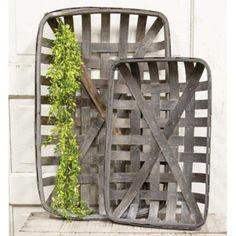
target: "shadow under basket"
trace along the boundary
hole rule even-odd
[[[108,114],[106,122],[107,127],[105,165],[105,204],[108,217],[113,221],[118,223],[143,226],[176,229],[195,229],[205,223],[208,211],[209,191],[210,136],[211,128],[211,78],[209,66],[202,59],[188,58],[146,58],[142,59],[126,59],[116,62],[113,66],[110,74],[108,100]],[[119,135],[112,134],[115,128],[125,129],[127,133]],[[125,168],[121,170],[116,168],[117,163],[123,163]],[[120,73],[121,81],[116,80],[115,73]],[[126,151],[120,149],[120,145],[126,145]]]

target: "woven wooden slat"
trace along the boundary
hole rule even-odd
[[[74,30],[74,25],[73,16],[71,15],[66,15],[68,16],[64,16],[64,23],[69,25],[71,28],[73,32]]]
[[[209,184],[209,176],[208,169],[209,163],[210,133],[206,132],[200,136],[196,136],[195,127],[200,127],[204,130],[209,130],[211,113],[210,106],[211,80],[209,67],[205,62],[199,59],[179,58],[166,59],[151,58],[149,59],[128,59],[119,61],[113,66],[113,70],[118,69],[129,90],[130,95],[127,101],[135,103],[141,113],[142,120],[137,116],[138,123],[145,124],[145,130],[150,130],[149,134],[143,131],[140,135],[132,135],[131,128],[134,121],[130,118],[121,120],[129,124],[130,132],[116,136],[110,134],[118,119],[111,119],[116,109],[114,102],[116,86],[112,72],[109,89],[106,146],[105,183],[105,203],[110,219],[120,223],[171,228],[195,229],[205,222],[208,206]],[[150,96],[145,93],[139,83],[139,72],[133,73],[134,64],[148,64],[150,77],[147,81],[152,84],[154,79],[158,88],[160,71],[157,64],[161,61],[166,63],[168,71],[164,82],[169,84],[169,91],[164,95],[154,89]],[[131,161],[131,151],[115,151],[116,145],[124,144],[130,147],[139,144],[141,152],[137,154],[137,160],[143,161],[138,171],[124,172],[114,172],[111,166],[116,161]],[[205,92],[203,97],[207,105],[201,108],[207,112],[201,117],[195,117],[196,105],[195,95],[199,89],[199,84],[203,82],[209,87],[201,87]],[[162,98],[176,101],[174,108],[167,113],[161,114],[161,102]],[[131,183],[121,190],[113,189],[111,182]],[[198,163],[205,163],[204,173],[196,168],[194,173],[192,167]],[[186,79],[186,84],[182,92],[179,80]],[[192,187],[196,183],[201,183],[202,190],[197,190]],[[136,206],[136,213],[130,217],[129,211]],[[179,72],[181,65],[185,67],[185,76]],[[161,201],[166,201],[166,207],[160,208]],[[180,127],[185,129],[185,133],[179,132]],[[138,198],[138,203],[134,206],[133,202]],[[115,199],[120,199],[117,203],[111,201]],[[168,170],[163,172],[167,163]],[[203,147],[205,151],[200,151],[199,147]],[[201,201],[203,208],[198,207]],[[163,123],[160,127],[160,119]],[[168,183],[166,189],[164,183]],[[148,144],[150,149],[145,148]]]
[[[154,39],[159,32],[163,26],[163,22],[161,18],[157,18],[152,25],[142,41],[142,43],[140,47],[137,50],[135,54],[135,57],[139,57],[144,55],[146,50],[151,44]]]
[[[184,149],[185,152],[194,152],[194,143],[192,138],[190,138],[194,136],[194,127],[186,127],[185,130]],[[183,171],[184,175],[185,175],[187,184],[189,189],[191,190],[191,182],[192,176],[193,164],[190,162],[184,163]],[[193,95],[193,96],[185,111],[185,117],[188,118],[194,118],[195,102],[195,95]],[[184,223],[190,223],[190,213],[185,203],[183,203],[182,206],[182,215],[181,215],[183,224]],[[190,63],[186,62],[185,65],[186,78],[188,79],[193,71],[194,67],[193,63]]]
[[[161,176],[160,169],[160,162],[161,161],[157,160],[152,169],[150,173],[150,191],[157,192],[161,191],[160,186],[160,174]],[[151,104],[150,106],[152,110],[155,117],[160,117],[160,93],[153,91],[151,94]],[[160,201],[151,200],[149,204],[149,210],[148,219],[151,221],[155,221],[157,218],[160,206]],[[150,80],[151,84],[156,83],[156,84],[160,84],[159,77],[158,68],[156,63],[151,62],[149,63],[148,64],[149,68]],[[152,136],[151,140],[151,144],[152,150],[150,150],[151,154],[153,152],[154,140]]]
[[[117,53],[119,49],[119,43],[103,42],[91,42],[90,49],[92,53]],[[165,41],[161,41],[159,42],[155,42],[150,45],[150,47],[146,49],[146,52],[153,52],[161,50],[165,50]],[[132,42],[127,44],[127,52],[129,53],[133,53],[141,46],[141,42],[138,42],[134,43]],[[46,38],[42,38],[42,46],[47,48],[51,48],[53,45],[53,40]],[[83,42],[81,42],[81,47],[83,44]],[[106,21],[106,25],[108,23],[110,23]]]
[[[91,44],[91,15],[89,14],[82,14],[82,37],[83,45],[81,45],[81,49],[83,53],[83,57],[86,58],[90,58],[91,54],[90,46]],[[88,104],[83,104],[85,105],[81,107],[79,111],[81,115],[81,134],[86,134],[86,133],[90,126],[91,125],[90,121],[90,105]],[[81,184],[80,189],[81,200],[85,202],[89,207],[90,204],[90,186],[86,184]],[[89,96],[84,86],[82,84],[81,91],[81,95],[82,99],[86,97],[88,101],[89,100]],[[86,164],[81,162],[81,167],[85,172],[86,173],[90,173],[90,166]],[[83,139],[86,143],[85,137],[84,136]],[[88,71],[88,75],[90,76],[90,74]]]
[[[52,62],[52,56],[48,53],[42,48],[52,49],[53,44],[52,38],[47,36],[46,28],[50,27],[53,33],[58,26],[56,19],[59,17],[73,29],[79,35],[75,35],[81,40],[80,44],[85,65],[85,79],[82,83],[81,93],[77,98],[77,110],[75,118],[75,128],[82,155],[81,159],[82,171],[80,180],[81,181],[81,197],[87,202],[88,206],[96,211],[96,214],[86,218],[91,219],[104,218],[105,211],[103,191],[104,161],[104,136],[106,131],[104,126],[106,111],[109,70],[115,59],[124,58],[131,55],[143,56],[147,53],[158,54],[161,50],[165,56],[170,56],[170,42],[168,21],[164,15],[158,12],[152,11],[131,9],[113,8],[81,7],[83,8],[75,8],[58,10],[45,15],[40,24],[38,32],[36,50],[36,67],[35,82],[36,86],[35,93],[36,97],[35,126],[36,160],[39,195],[44,208],[51,213],[53,212],[50,206],[51,199],[53,191],[46,200],[44,184],[54,185],[53,181],[49,182],[42,177],[42,168],[45,166],[58,166],[60,158],[55,156],[52,152],[43,150],[41,146],[42,140],[48,136],[42,132],[43,128],[54,125],[53,119],[49,124],[47,111],[50,104],[47,96],[41,91],[45,91],[51,82],[44,76],[46,72],[43,68]],[[101,18],[101,24],[100,41],[94,42],[92,38],[93,19]],[[116,22],[117,32],[118,37],[117,42],[111,42],[111,19],[114,14],[120,16],[120,22]],[[121,80],[117,81],[119,91],[118,98],[123,94],[126,96],[126,92],[128,88]],[[137,20],[132,27],[137,32],[130,32],[131,27],[129,19],[131,15],[137,16]],[[164,33],[164,40],[152,42],[162,28]],[[172,109],[175,101],[163,103],[164,109]],[[129,42],[129,33],[136,33],[136,42]],[[150,17],[155,20],[150,28],[145,27]],[[131,167],[127,162],[120,167],[122,171]],[[124,152],[127,150],[120,144],[117,151]],[[125,117],[120,116],[116,117],[118,119],[129,118],[129,111],[127,111]],[[138,107],[134,105],[132,117],[138,111]],[[114,184],[119,192],[122,184]],[[168,86],[163,85],[162,90],[169,90]],[[146,89],[150,91],[153,86],[147,85]],[[139,125],[137,121],[137,126],[141,127],[146,124],[142,122]],[[137,163],[133,161],[132,168],[136,168]],[[117,130],[120,131],[122,125],[118,124]],[[98,79],[92,79],[95,72]],[[159,65],[160,68],[165,69],[165,65]],[[147,70],[148,66],[139,69]],[[96,18],[91,17],[96,13]],[[79,25],[82,29],[76,29]],[[146,86],[142,80],[142,86]],[[134,135],[139,134],[135,130]],[[141,154],[139,158],[144,158]]]
[[[100,161],[98,168],[99,175],[98,194],[99,215],[106,215],[104,197],[104,162]],[[110,39],[110,14],[108,13],[103,13],[101,16],[101,41],[102,43],[106,43],[106,45],[109,45]],[[100,74],[101,78],[105,78],[107,81],[108,77],[109,67],[109,62],[110,54],[106,51],[104,50],[100,55],[101,63]],[[98,153],[104,157],[105,149],[105,127],[103,127],[98,137]],[[102,89],[101,87],[100,92],[100,93],[104,100],[106,99],[107,93],[107,89]]]
[[[168,196],[166,204],[167,204],[166,215],[166,220],[170,222],[175,222],[176,209],[177,197],[177,184],[175,183],[172,183],[168,184],[168,190],[167,188],[168,194]],[[174,99],[178,100],[179,96],[179,92],[178,75],[178,69],[177,62],[173,61],[175,62],[169,62],[168,65],[168,71],[169,75],[167,79],[166,77],[168,83],[170,84],[170,90],[169,99]],[[176,148],[172,148],[173,153],[175,156],[176,159],[178,155],[178,147],[174,147]],[[178,125],[177,125],[173,134],[174,135],[178,135]]]
[[[130,148],[130,171],[134,173],[135,173],[139,170],[140,166],[140,146],[138,145],[132,145]],[[141,134],[140,123],[141,114],[138,108],[137,110],[132,110],[130,113],[130,134],[133,135],[139,135]],[[129,208],[128,217],[128,218],[132,219],[136,218],[137,212],[138,214],[139,202],[139,194],[138,192],[135,198]],[[140,76],[138,82],[140,86]]]

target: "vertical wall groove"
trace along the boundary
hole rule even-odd
[[[195,13],[194,15],[195,9],[195,0],[190,0],[190,57],[193,57],[194,55],[194,17]]]

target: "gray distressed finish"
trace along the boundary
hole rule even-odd
[[[209,66],[202,59],[178,58],[147,58],[145,59],[131,59],[121,60],[114,64],[110,74],[109,87],[107,127],[106,146],[105,179],[105,204],[108,217],[115,222],[152,227],[187,229],[194,229],[202,225],[206,220],[208,207],[209,185],[210,130],[211,108],[211,78]],[[140,136],[131,134],[132,121],[124,118],[130,129],[130,134],[112,135],[112,130],[117,123],[112,117],[115,111],[114,100],[117,85],[114,81],[114,72],[117,68],[120,72],[123,80],[127,86],[132,98],[132,103],[140,110],[142,119],[140,123],[145,125],[145,129],[150,128],[150,136],[143,132]],[[145,93],[140,86],[138,72],[133,73],[132,68],[144,68],[147,63],[149,67],[148,73],[152,79],[154,70],[157,79],[161,69],[157,69],[160,62],[165,63],[167,68],[165,81],[168,85],[168,93],[162,96],[158,90],[153,89],[151,96]],[[137,157],[140,162],[140,167],[139,171],[122,172],[118,173],[114,171],[111,165],[116,161],[132,161],[128,151],[115,151],[116,146],[121,144],[129,146],[140,145],[141,151]],[[207,113],[202,113],[201,117],[196,117],[196,107],[195,98],[197,91],[206,91],[204,100],[206,104],[203,109]],[[171,99],[177,101],[173,108],[164,110],[157,98],[153,97],[153,93],[161,99]],[[136,218],[129,217],[129,210],[138,195],[139,201]],[[201,182],[204,192],[197,192],[191,188],[196,182],[196,176],[202,176]],[[111,183],[115,181],[130,183],[127,188],[120,190],[114,189]],[[192,167],[196,162],[205,164],[205,172],[193,172]],[[207,130],[206,134],[197,137],[193,131],[196,127],[201,127]],[[166,163],[169,171],[163,173],[158,171],[159,163]],[[178,130],[180,126],[186,130],[184,136],[180,136]],[[165,208],[160,209],[159,204],[163,200],[167,203]],[[168,182],[168,189],[161,189],[161,183]],[[185,79],[185,86],[181,89],[180,79]],[[181,66],[185,68],[185,75],[180,73]],[[158,107],[157,112],[153,106],[153,99]],[[149,153],[143,146],[150,144]],[[204,147],[204,151],[198,151],[199,146]],[[163,176],[173,176],[164,180]],[[164,112],[164,118],[158,111]],[[184,150],[179,149],[179,146],[184,146]],[[149,65],[156,63],[156,67]],[[154,173],[159,176],[153,178]],[[183,138],[182,142],[176,141]],[[204,207],[200,208],[199,202]],[[207,122],[202,124],[203,119]],[[153,83],[150,78],[149,83]],[[204,82],[205,86],[200,85]],[[158,82],[155,87],[158,88]]]
[[[105,212],[103,194],[104,158],[105,118],[104,114],[106,107],[106,102],[108,85],[109,69],[115,59],[126,58],[128,54],[139,57],[143,56],[147,53],[157,56],[159,52],[164,52],[164,56],[171,56],[169,26],[166,17],[161,13],[152,11],[131,9],[113,8],[84,7],[82,8],[75,8],[58,10],[46,14],[41,21],[39,26],[36,47],[35,86],[35,134],[36,154],[37,178],[39,194],[43,207],[49,212],[54,214],[50,206],[50,203],[53,191],[46,200],[45,191],[45,186],[55,186],[55,175],[50,177],[44,178],[43,171],[44,166],[52,165],[58,166],[60,158],[52,154],[44,154],[41,144],[46,135],[42,134],[42,128],[55,123],[48,124],[48,115],[42,112],[49,104],[48,97],[43,95],[41,91],[49,86],[49,81],[45,77],[46,72],[42,69],[53,61],[50,53],[45,53],[44,49],[50,49],[53,44],[52,38],[49,38],[45,32],[45,26],[49,26],[54,33],[58,25],[56,19],[59,17],[72,27],[73,31],[78,32],[76,27],[81,27],[82,35],[77,35],[81,39],[80,43],[86,70],[86,76],[91,77],[93,70],[99,70],[99,79],[93,79],[91,80],[97,91],[93,91],[99,100],[105,103],[102,110],[97,109],[96,104],[84,83],[81,93],[77,98],[77,113],[75,119],[75,129],[78,135],[78,141],[80,145],[82,154],[81,162],[82,168],[82,172],[79,178],[81,185],[81,196],[88,204],[92,208],[96,211],[96,214],[86,218],[90,219],[105,219]],[[111,35],[111,18],[115,15],[120,15],[120,20],[118,30],[119,39],[117,43],[110,41]],[[92,38],[93,19],[93,15],[99,16],[101,20],[100,42],[94,42]],[[118,97],[125,95],[128,88],[120,79],[117,83],[120,93]],[[142,126],[147,124],[142,122],[138,125],[138,121],[133,128],[135,136],[140,132]],[[137,16],[137,21],[135,27],[131,27],[134,32],[131,31],[129,19],[131,15]],[[166,109],[170,109],[176,101],[168,101],[161,104]],[[128,42],[129,34],[136,34],[136,42]],[[163,28],[164,39],[160,41],[155,39]],[[138,112],[138,107],[134,106],[131,113],[133,117]],[[143,84],[147,90],[152,90],[154,86],[150,86],[150,84]],[[134,159],[131,169],[138,169],[137,163]],[[168,83],[160,89],[164,91],[169,89]],[[126,151],[121,145],[116,151],[124,152]],[[150,28],[147,27],[147,21],[153,19]],[[113,181],[118,191],[121,185]],[[121,170],[124,171],[127,165],[123,164]],[[144,158],[140,149],[140,159]],[[117,120],[125,117],[116,116]],[[135,152],[136,146],[140,146],[135,144],[133,150]],[[159,65],[160,68],[164,69],[164,65]],[[133,106],[133,104],[128,104],[128,108]],[[122,108],[127,104],[121,104]],[[140,121],[144,120],[140,116]],[[183,83],[182,88],[186,87]],[[139,69],[145,70],[145,67]],[[124,127],[118,127],[119,130]]]

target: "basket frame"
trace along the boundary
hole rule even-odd
[[[150,58],[128,59],[119,60],[114,63],[110,71],[108,103],[108,112],[106,126],[107,124],[105,166],[105,204],[108,218],[117,223],[148,227],[154,227],[172,229],[179,229],[194,230],[203,225],[206,221],[209,204],[210,178],[210,147],[211,125],[211,72],[209,66],[204,60],[197,58],[189,58],[174,57],[170,58]],[[113,105],[115,81],[114,78],[114,71],[123,67],[123,78],[130,91],[132,96],[134,96],[136,104],[142,114],[143,114],[144,118],[152,130],[152,126],[155,130],[152,132],[153,138],[164,135],[157,131],[160,127],[158,127],[157,123],[155,124],[153,116],[149,114],[141,98],[141,90],[138,86],[138,74],[136,71],[133,75],[132,66],[139,63],[148,63],[146,62],[173,63],[177,63],[181,62],[188,63],[194,63],[198,64],[206,70],[208,82],[207,92],[208,90],[207,107],[207,132],[206,155],[206,173],[205,183],[206,185],[203,216],[198,207],[194,208],[194,204],[190,201],[188,208],[192,210],[200,213],[199,217],[195,217],[195,223],[175,222],[173,220],[155,221],[148,219],[141,221],[131,217],[131,219],[128,215],[124,216],[125,211],[129,206],[131,210],[132,204],[137,194],[137,190],[140,189],[140,183],[148,177],[144,172],[140,171],[141,169],[149,170],[153,166],[158,157],[151,157],[144,162],[151,162],[150,168],[148,169],[146,167],[142,168],[141,167],[134,180],[131,181],[132,185],[128,189],[126,193],[122,198],[115,210],[112,211],[110,203],[111,201],[110,183],[111,179],[111,150],[112,140],[113,118]],[[164,129],[169,126],[177,126],[181,115],[185,108],[178,109],[182,106],[180,105],[177,109],[173,111],[175,115],[167,122]],[[163,156],[165,156],[166,149],[170,149],[167,145],[163,145],[163,137],[159,139],[161,149],[163,152]],[[184,179],[184,178],[180,172],[175,175],[178,184]],[[183,189],[186,192],[184,198],[188,198],[192,194],[189,188]],[[167,163],[171,163],[171,159],[166,159]],[[128,65],[126,69],[124,69],[124,65]],[[173,135],[170,131],[169,136]],[[158,144],[158,140],[156,139],[156,144]],[[197,70],[195,66],[196,73],[197,75]],[[192,93],[195,93],[195,88]],[[131,68],[129,72],[129,67]]]
[[[58,17],[63,17],[67,19],[68,23],[71,23],[71,17],[78,15],[87,14],[106,13],[113,14],[111,13],[126,14],[135,14],[140,15],[153,16],[161,18],[164,23],[165,43],[165,56],[170,56],[171,52],[170,41],[170,37],[169,24],[167,19],[162,13],[153,11],[133,9],[117,8],[110,8],[88,7],[61,9],[47,13],[42,19],[39,26],[36,43],[35,70],[35,146],[36,164],[37,184],[40,200],[42,205],[44,209],[54,215],[58,215],[50,208],[50,202],[46,198],[45,194],[44,187],[45,182],[50,185],[53,180],[49,178],[44,180],[43,178],[42,167],[43,166],[41,156],[42,158],[41,149],[42,138],[41,135],[41,87],[41,67],[42,61],[50,62],[51,58],[41,52],[43,46],[51,44],[51,41],[46,40],[43,36],[44,27],[47,22],[51,22],[50,23],[51,28],[56,27],[55,19]],[[97,214],[95,215],[85,217],[85,219],[90,219],[102,220],[106,219],[106,215]],[[96,125],[101,127],[104,122],[104,120],[98,117]],[[72,216],[70,218],[75,220],[78,219]],[[100,129],[96,126],[97,130]]]

